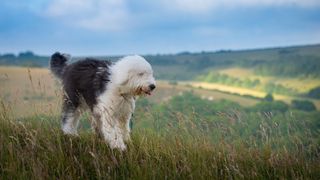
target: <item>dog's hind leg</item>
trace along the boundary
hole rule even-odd
[[[75,104],[71,102],[68,98],[65,98],[63,105],[62,114],[62,131],[66,134],[74,135],[78,135],[77,132],[77,130],[79,122],[80,112],[78,108],[78,105],[80,104]]]

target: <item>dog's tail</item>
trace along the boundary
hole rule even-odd
[[[60,54],[58,51],[51,56],[50,65],[50,69],[55,76],[61,79],[62,77],[63,71],[64,69],[67,65],[67,63],[66,63],[71,56],[67,54]]]

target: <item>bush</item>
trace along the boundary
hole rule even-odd
[[[320,99],[320,87],[316,87],[316,88],[310,90],[308,94],[307,95],[308,97],[313,98]]]
[[[264,90],[267,92],[280,94],[289,95],[296,95],[298,94],[297,91],[291,88],[284,87],[283,85],[279,84],[271,83],[273,82],[269,82],[264,86]]]
[[[212,72],[209,72],[209,73],[205,75],[201,75],[196,78],[197,79],[195,80],[208,82],[213,83],[217,83],[229,85],[234,86],[250,88],[254,88],[260,85],[260,80],[257,79],[253,80],[248,79],[248,78],[243,80],[241,79],[229,76],[229,75]]]
[[[287,104],[281,101],[271,101],[273,102],[263,101],[265,102],[260,102],[250,109],[251,110],[255,112],[281,112],[283,113],[287,111],[289,107]]]
[[[315,111],[316,109],[315,104],[314,106],[313,102],[306,100],[292,100],[292,107],[299,110],[308,111]]]
[[[268,93],[264,98],[265,101],[272,102],[274,99],[271,93]]]

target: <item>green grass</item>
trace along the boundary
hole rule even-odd
[[[224,137],[218,141],[214,141],[204,133],[190,131],[188,118],[178,112],[172,112],[172,123],[179,121],[178,126],[163,126],[160,132],[156,130],[162,118],[158,112],[148,109],[137,109],[132,137],[132,141],[128,146],[128,150],[122,153],[116,150],[111,150],[104,141],[98,138],[87,129],[82,128],[79,138],[66,136],[61,133],[58,117],[52,116],[39,116],[21,119],[16,119],[9,115],[8,111],[3,104],[0,113],[0,179],[316,179],[320,179],[319,149],[316,142],[304,142],[313,138],[307,137],[308,132],[298,135],[293,124],[281,128],[291,127],[288,131],[293,146],[288,146],[280,143],[279,148],[273,148],[272,143],[268,142],[269,133],[276,132],[276,128],[271,132],[267,122],[262,123],[261,134],[263,140],[261,145],[244,143],[247,141],[236,137],[238,132],[233,126],[227,127],[221,126],[210,130],[225,132]],[[144,128],[140,126],[143,120],[147,120],[154,125],[153,128]],[[230,118],[230,114],[224,115],[220,113],[220,121],[224,118]],[[251,136],[251,142],[260,142],[255,136]],[[229,142],[228,138],[234,139]],[[196,114],[194,118],[199,118]]]
[[[291,89],[297,92],[302,94],[307,92],[316,87],[320,86],[320,80],[319,78],[309,77],[290,77],[268,76],[263,76],[255,74],[252,68],[238,67],[230,67],[232,68],[227,68],[219,70],[218,73],[223,74],[224,74],[233,78],[239,78],[237,79],[242,80],[249,79],[253,81],[253,80],[257,79],[261,82],[261,86],[256,89],[264,90],[266,90],[262,87],[269,83],[273,83],[275,85],[280,85],[289,89]]]

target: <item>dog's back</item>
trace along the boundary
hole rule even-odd
[[[91,109],[95,103],[96,105],[96,97],[106,89],[106,85],[109,81],[109,68],[112,62],[106,61],[102,61],[90,58],[87,58],[68,65],[67,64],[68,57],[65,54],[56,53],[52,55],[50,63],[50,68],[53,74],[57,77],[62,80],[63,87],[66,97],[65,97],[71,104],[69,102],[69,106],[73,106],[76,109],[80,102],[80,97],[83,97],[86,102]]]

